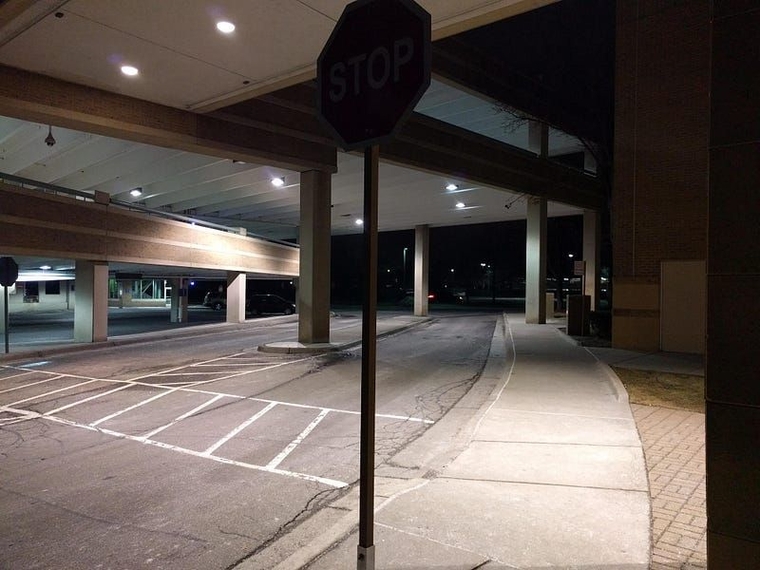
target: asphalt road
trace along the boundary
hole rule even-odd
[[[262,342],[294,338],[295,323],[280,323],[244,333],[238,331],[82,352],[41,361],[0,367],[0,568],[112,569],[133,568],[200,570],[227,569],[253,554],[357,484],[359,469],[359,386],[361,355],[359,349],[317,357],[262,354],[255,349]],[[377,386],[377,465],[386,462],[445,414],[473,385],[484,365],[497,314],[460,311],[442,315],[424,325],[381,340],[378,345]]]

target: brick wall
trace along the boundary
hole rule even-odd
[[[659,346],[658,325],[659,299],[646,308],[629,306],[638,296],[634,289],[639,284],[648,289],[659,282],[661,260],[701,260],[706,258],[708,158],[710,27],[708,0],[617,0],[615,146],[612,225],[614,283],[625,283],[626,295],[613,294],[613,342],[618,346],[652,349]]]

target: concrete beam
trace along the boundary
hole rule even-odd
[[[489,138],[423,115],[414,113],[391,143],[381,146],[381,158],[386,161],[430,172],[454,172],[471,181],[536,196],[586,209],[598,210],[606,207],[607,199],[600,181],[593,177],[541,158],[530,152],[517,149]]]
[[[334,145],[305,140],[283,131],[275,125],[265,129],[261,124],[253,126],[211,116],[207,116],[72,83],[11,67],[0,65],[0,114],[25,120],[53,125],[131,141],[254,163],[262,163],[294,170],[314,169],[335,172],[338,167]]]
[[[114,205],[104,205],[0,184],[0,242],[6,255],[16,255],[127,262],[164,266],[211,269],[292,277],[298,275],[298,248],[219,230],[130,211]]]

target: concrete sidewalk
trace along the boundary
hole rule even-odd
[[[484,568],[524,568],[647,569],[650,561],[650,501],[642,447],[623,387],[605,364],[551,326],[525,325],[517,314],[497,325],[487,366],[473,389],[445,416],[425,434],[376,471],[376,514],[375,523],[376,569],[445,570]],[[358,489],[353,490],[241,565],[239,570],[288,569],[332,570],[356,568]],[[283,552],[296,552],[283,561]]]

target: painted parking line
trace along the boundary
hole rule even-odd
[[[214,397],[189,411],[179,416],[170,422],[142,436],[143,438],[148,439],[157,434],[171,427],[181,421],[192,416],[202,410],[224,397],[222,394],[214,396]]]
[[[205,456],[209,456],[220,447],[244,429],[252,424],[276,406],[277,402],[272,402],[253,416],[232,430],[227,434],[204,451],[201,455]]]
[[[49,411],[42,415],[53,415],[57,413],[80,405],[84,403],[89,402],[107,395],[132,387],[129,383],[99,394],[88,397],[60,407]]]
[[[330,410],[323,409],[320,413],[296,438],[279,454],[265,467],[270,469],[274,469],[302,442],[319,424],[326,417]]]
[[[37,395],[10,403],[4,407],[14,407],[20,404],[31,401],[40,399],[55,394],[73,389],[82,386],[90,384],[94,382],[98,382],[99,380],[92,379],[94,380],[88,380],[74,385],[61,388]],[[59,379],[64,376],[63,375],[50,379],[53,380]]]
[[[60,376],[54,376],[49,378],[48,378],[27,384],[14,387],[3,390],[0,390],[0,394],[22,389],[34,386],[40,384],[49,382],[62,377]],[[24,376],[22,374],[14,376]]]
[[[285,402],[253,397],[242,396],[237,394],[225,393],[221,393],[227,397],[237,399],[245,399],[262,403],[276,403],[282,405],[315,410],[324,410],[342,414],[357,415],[361,415],[361,411],[332,408],[321,406],[291,402]],[[388,414],[376,414],[377,418],[389,419],[412,422],[422,423],[431,425],[435,423],[433,420],[408,416]],[[219,392],[194,388],[184,388],[185,391],[211,395],[220,394]]]
[[[44,419],[69,426],[105,434],[121,439],[131,440],[143,444],[153,446],[213,461],[224,464],[240,467],[257,471],[270,473],[312,482],[316,482],[330,487],[339,488],[346,488],[349,483],[333,479],[303,473],[271,468],[230,459],[214,455],[207,455],[203,452],[188,449],[154,440],[122,433],[107,429],[78,423],[62,418],[47,415]],[[31,416],[40,418],[43,416],[35,412],[27,412]]]
[[[165,391],[120,410],[103,417],[88,424],[92,427],[95,427],[102,423],[108,421],[125,413],[133,410],[179,390],[179,388],[175,388],[171,389],[164,389]]]
[[[21,372],[7,376],[0,377],[0,382],[11,379],[35,373],[37,371],[23,371],[25,372]],[[9,370],[14,370],[13,368],[9,368],[3,367],[4,369]]]

